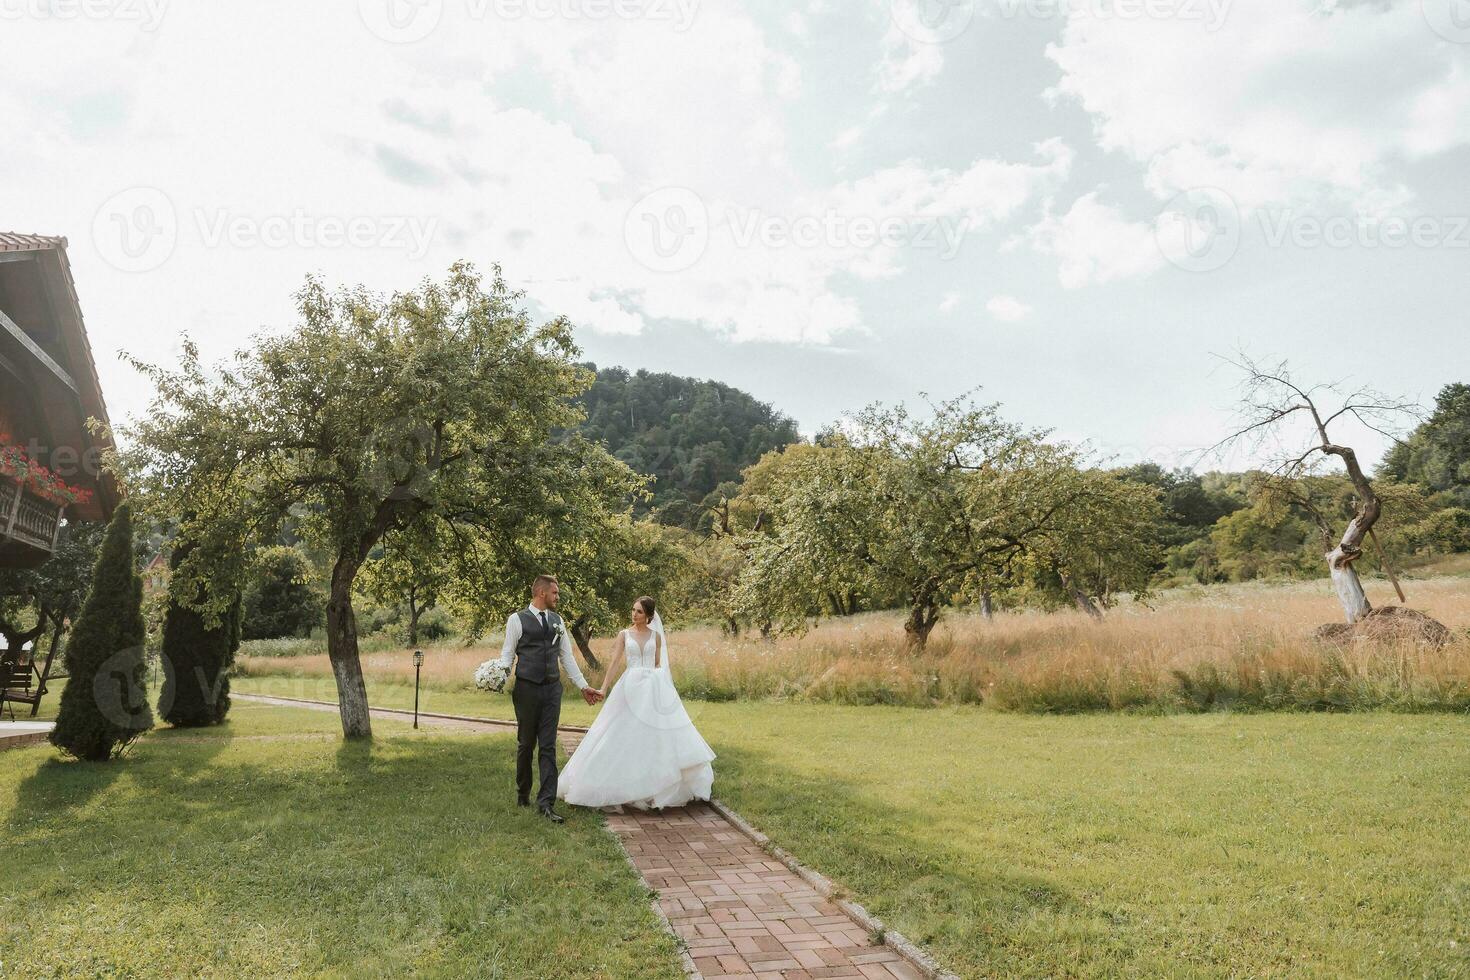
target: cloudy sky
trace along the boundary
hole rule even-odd
[[[500,265],[539,312],[571,316],[590,359],[725,380],[776,404],[810,431],[869,401],[948,397],[978,386],[1020,420],[1090,443],[1107,457],[1175,461],[1225,432],[1235,376],[1216,354],[1289,358],[1303,378],[1343,378],[1426,400],[1444,383],[1470,377],[1470,0],[784,0],[760,4],[690,0],[0,0],[0,229],[65,234],[113,416],[141,410],[149,393],[115,351],[167,360],[186,331],[214,355],[291,321],[290,294],[309,271],[390,291],[442,273],[455,258]]]

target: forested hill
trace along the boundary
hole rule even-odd
[[[596,383],[581,399],[588,415],[581,433],[605,443],[612,453],[636,470],[655,477],[653,509],[664,523],[694,527],[700,516],[699,503],[722,483],[738,481],[742,470],[767,453],[799,439],[795,422],[747,393],[722,383],[640,370],[634,374],[617,367],[596,369]]]

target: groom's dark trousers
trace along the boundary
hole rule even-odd
[[[520,797],[529,797],[532,785],[532,749],[539,749],[539,788],[536,800],[538,806],[549,806],[555,803],[557,790],[556,740],[563,689],[560,679],[536,684],[518,676],[511,693],[518,725],[518,738],[516,782]]]

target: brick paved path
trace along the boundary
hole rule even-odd
[[[698,805],[661,812],[609,815],[607,821],[650,886],[658,892],[659,906],[687,946],[696,968],[706,980],[723,977],[799,980],[807,978],[918,978],[922,975],[890,948],[875,945],[860,926],[779,861],[769,855],[707,805]]]
[[[698,975],[708,980],[725,977],[764,980],[807,980],[811,978],[857,978],[917,980],[923,976],[891,948],[874,944],[863,928],[709,806],[698,804],[654,813],[632,810],[607,816],[608,825],[650,887],[658,893],[658,906],[687,947]],[[562,731],[558,738],[567,752],[574,752],[582,733]]]

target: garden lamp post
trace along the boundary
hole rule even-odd
[[[420,650],[416,650],[413,654],[413,662],[415,669],[415,692],[413,728],[418,729],[419,693],[419,684],[421,667],[424,661],[424,653]]]

